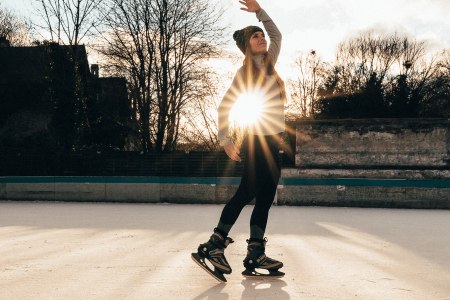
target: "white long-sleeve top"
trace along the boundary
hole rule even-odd
[[[248,130],[249,134],[258,135],[273,135],[285,131],[284,100],[281,95],[280,88],[275,75],[266,75],[264,85],[261,90],[263,96],[261,113],[257,121],[249,126]],[[244,79],[244,65],[237,72],[230,87],[225,94],[218,108],[218,123],[219,127],[218,136],[221,147],[232,142],[228,137],[229,131],[229,114],[240,93],[246,90]],[[262,23],[269,37],[269,46],[267,54],[275,65],[279,55],[281,47],[282,35],[275,24],[265,11],[262,9],[255,15]],[[264,54],[253,56],[253,60],[257,67],[262,68],[264,63]]]

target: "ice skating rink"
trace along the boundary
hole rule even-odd
[[[450,299],[450,211],[306,207],[273,207],[269,216],[267,254],[285,263],[286,276],[280,280],[245,280],[240,274],[245,253],[249,219],[252,207],[245,208],[238,222],[229,235],[237,241],[227,249],[226,255],[234,271],[228,278],[228,284],[219,284],[192,261],[189,254],[201,243],[207,240],[220,215],[223,205],[125,204],[29,202],[4,202],[0,203],[0,299],[239,299]]]

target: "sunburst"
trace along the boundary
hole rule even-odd
[[[236,101],[231,109],[229,116],[229,120],[231,124],[235,124],[240,127],[244,128],[252,125],[258,122],[262,114],[263,110],[263,106],[264,96],[262,92],[258,90],[252,90],[252,91],[245,93],[240,94]]]

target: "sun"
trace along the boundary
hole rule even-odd
[[[229,118],[230,124],[235,124],[240,127],[247,127],[257,123],[262,113],[263,107],[263,94],[259,91],[255,90],[250,92],[240,94],[230,112]]]

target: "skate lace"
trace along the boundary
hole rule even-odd
[[[211,250],[210,253],[211,256],[219,256],[224,255],[224,249],[214,249],[216,250]]]
[[[268,259],[266,255],[264,254],[263,254],[259,256],[256,261],[261,264],[262,264]]]
[[[224,255],[224,253],[223,249],[217,249],[210,252],[210,260],[213,265],[222,269],[225,268],[225,269],[229,269],[229,265]]]

